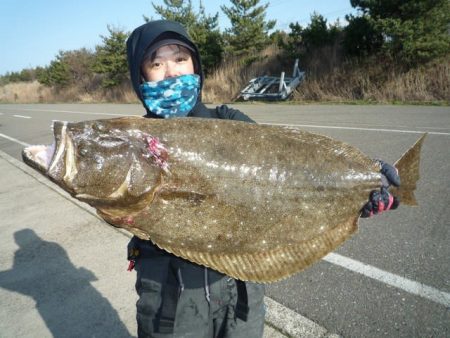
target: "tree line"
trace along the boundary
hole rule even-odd
[[[202,56],[203,68],[207,76],[225,60],[232,58],[238,59],[245,63],[251,63],[256,59],[261,51],[269,45],[275,43],[281,48],[286,58],[305,57],[320,47],[339,44],[346,58],[366,58],[375,56],[390,60],[406,68],[413,67],[450,53],[450,1],[443,0],[350,0],[351,6],[357,10],[357,15],[349,14],[344,17],[349,24],[342,26],[339,22],[329,23],[320,13],[313,13],[309,24],[304,27],[297,22],[290,23],[288,32],[273,29],[277,21],[266,19],[266,13],[270,2],[263,3],[259,0],[230,0],[228,5],[222,5],[221,10],[229,19],[231,27],[221,32],[219,25],[219,13],[208,15],[201,1],[198,10],[193,7],[191,0],[164,0],[162,5],[151,3],[159,18],[174,20],[182,23],[198,46]],[[36,80],[45,85],[59,89],[72,85],[83,86],[87,92],[99,86],[106,89],[120,85],[128,79],[128,73],[126,57],[126,41],[130,33],[108,25],[108,35],[101,36],[102,42],[92,51],[84,49],[69,51],[60,51],[48,66],[8,73],[0,77],[0,85],[11,82]],[[155,19],[144,16],[144,22]]]

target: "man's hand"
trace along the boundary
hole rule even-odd
[[[384,211],[396,209],[400,203],[399,199],[388,192],[387,188],[383,186],[379,191],[375,190],[370,193],[369,202],[362,208],[361,213],[361,217],[365,218],[370,217],[374,215],[382,213]]]
[[[391,185],[398,187],[400,186],[400,178],[397,169],[393,166],[381,160],[377,160],[377,162],[380,166],[380,171],[382,175],[382,185],[380,190],[375,190],[370,193],[369,200],[361,210],[361,217],[365,218],[373,216],[373,215],[382,213],[384,211],[395,209],[399,206],[400,200],[396,197],[389,193],[388,188]]]
[[[382,185],[387,188],[391,185],[395,185],[393,186],[398,187],[400,186],[400,176],[398,175],[398,171],[394,166],[387,163],[381,160],[376,160],[377,162],[380,166],[380,171],[382,175]]]

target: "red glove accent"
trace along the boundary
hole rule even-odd
[[[135,266],[135,262],[134,260],[130,260],[129,263],[127,270],[127,271],[131,271],[133,270]]]
[[[366,204],[361,211],[361,217],[365,218],[366,217],[370,217],[376,214],[380,214],[385,211],[398,208],[399,203],[399,199],[395,197],[388,192],[387,188],[381,187],[380,191],[376,190],[372,191],[370,194],[369,200]]]

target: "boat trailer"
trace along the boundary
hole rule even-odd
[[[305,72],[300,71],[298,65],[299,60],[296,58],[292,76],[293,77],[285,77],[285,72],[282,72],[280,77],[270,76],[262,76],[251,79],[248,84],[240,93],[238,97],[246,101],[259,99],[266,100],[286,100],[292,94],[295,89],[303,80],[305,76]]]

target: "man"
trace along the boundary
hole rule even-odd
[[[137,311],[138,333],[139,337],[191,337],[195,338],[208,337],[262,337],[264,324],[264,284],[246,283],[235,280],[218,272],[198,265],[177,257],[158,248],[149,241],[145,241],[134,237],[129,244],[129,259],[134,261],[137,274],[136,289],[138,293]],[[147,23],[135,29],[127,41],[128,60],[133,88],[147,111],[146,117],[153,118],[192,117],[229,119],[254,122],[241,112],[223,105],[209,110],[201,101],[201,91],[203,83],[203,77],[200,57],[197,48],[181,25],[171,21],[161,20]]]

